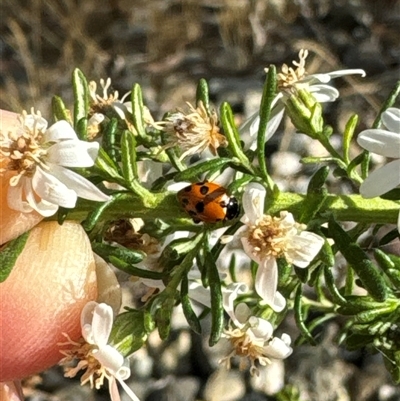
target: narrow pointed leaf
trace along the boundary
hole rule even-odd
[[[209,95],[209,91],[208,84],[206,80],[202,78],[201,80],[200,78],[196,91],[196,103],[202,102],[208,114],[210,114]]]
[[[82,119],[87,118],[89,110],[89,91],[87,82],[86,78],[82,72],[77,67],[73,72],[72,78],[72,82],[74,95],[74,128],[78,135],[81,140],[86,140],[87,133],[78,130],[78,124]]]
[[[52,101],[52,110],[55,121],[64,120],[68,122],[72,125],[71,117],[71,113],[70,112],[66,107],[62,99],[58,96],[53,96]]]
[[[371,261],[366,253],[361,248],[358,244],[354,242],[350,236],[342,228],[332,217],[329,222],[329,232],[344,257],[358,275],[364,286],[372,297],[377,301],[384,301],[388,295],[388,290],[384,280],[374,264]]]
[[[0,283],[5,281],[11,272],[20,254],[23,250],[29,236],[29,232],[26,232],[15,239],[10,241],[4,246],[0,252]]]
[[[267,169],[265,153],[265,147],[267,128],[270,117],[271,111],[272,103],[276,95],[276,85],[277,81],[276,70],[275,66],[271,65],[269,68],[264,86],[260,109],[260,120],[258,132],[257,137],[257,153],[260,170],[263,177],[265,181],[269,180]]]
[[[123,176],[127,182],[127,183],[131,183],[138,178],[137,166],[136,155],[136,140],[132,132],[126,130],[122,133],[121,144],[122,169]]]
[[[178,173],[174,176],[174,182],[187,181],[191,181],[195,179],[198,180],[201,175],[213,169],[218,169],[222,168],[226,164],[231,162],[231,159],[227,158],[214,158],[216,159],[209,160],[195,165],[190,167],[185,170]]]
[[[134,126],[136,130],[138,135],[143,138],[146,138],[146,133],[144,123],[144,118],[142,90],[139,84],[134,84],[131,95],[132,111],[132,115]]]
[[[351,142],[354,135],[355,129],[357,125],[358,121],[358,116],[356,115],[352,115],[348,121],[345,128],[343,138],[343,153],[344,159],[346,163],[349,163],[350,159],[349,155],[350,147]]]

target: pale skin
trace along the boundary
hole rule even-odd
[[[0,401],[21,400],[21,394],[18,389],[19,380],[48,368],[57,363],[62,357],[58,343],[66,341],[65,333],[75,340],[81,336],[80,315],[82,308],[88,301],[97,299],[98,292],[95,262],[88,237],[78,222],[68,221],[61,226],[56,222],[41,221],[42,217],[35,212],[26,214],[10,209],[7,203],[7,193],[9,173],[0,176],[0,244],[3,244],[27,231],[32,230],[26,245],[8,278],[0,284],[0,383]],[[0,110],[0,130],[4,132],[15,129],[17,122],[17,114]]]

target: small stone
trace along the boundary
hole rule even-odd
[[[222,367],[210,376],[210,377],[206,384],[204,392],[204,399],[207,401],[235,401],[240,399],[245,395],[246,388],[242,374],[237,371],[229,371]]]

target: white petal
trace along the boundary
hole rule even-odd
[[[396,108],[388,108],[382,115],[382,121],[389,131],[395,132],[399,134],[400,132],[400,109]]]
[[[109,392],[111,401],[121,401],[121,400],[117,383],[116,378],[113,376],[111,376],[109,380]]]
[[[258,265],[255,281],[255,289],[257,293],[263,300],[263,302],[271,306],[274,304],[275,294],[277,290],[278,276],[278,271],[276,259],[272,257],[264,259],[262,263]]]
[[[282,311],[286,306],[286,300],[283,296],[279,291],[276,291],[275,296],[273,302],[270,306],[274,311],[278,313]]]
[[[341,70],[335,71],[328,73],[331,79],[335,79],[335,78],[344,76],[349,75],[360,75],[363,77],[367,76],[366,75],[366,72],[362,69],[344,69],[346,70]]]
[[[85,199],[96,201],[107,201],[111,198],[102,192],[93,184],[91,182],[80,175],[72,171],[61,166],[58,166],[54,164],[49,164],[52,174],[74,191],[75,191],[78,196]]]
[[[271,111],[270,118],[268,122],[265,140],[268,141],[273,135],[276,131],[283,117],[285,109],[284,103],[278,103]],[[257,112],[256,114],[251,117],[252,119],[247,122],[242,126],[241,130],[249,128],[249,134],[251,138],[251,143],[247,145],[250,149],[255,150],[257,146],[257,137],[259,126],[260,118]]]
[[[58,142],[62,140],[72,140],[70,139],[76,140],[78,139],[77,135],[70,124],[64,120],[60,120],[51,126],[45,133],[43,137],[44,142]]]
[[[210,294],[210,290],[203,287],[203,285],[199,283],[193,281],[189,283],[189,298],[205,306],[210,308],[211,307]]]
[[[284,333],[281,336],[281,340],[288,346],[292,345],[291,344],[291,338],[288,334]]]
[[[294,236],[292,240],[295,245],[294,249],[290,249],[288,252],[288,259],[292,261],[293,264],[300,268],[306,268],[309,264],[315,257],[319,252],[321,248],[324,243],[324,239],[318,235],[314,233],[306,231],[302,231],[302,232]]]
[[[34,193],[32,186],[32,180],[26,180],[25,182],[24,189],[26,196],[27,201],[31,207],[44,217],[48,217],[54,215],[58,209],[59,205],[57,204],[51,203],[43,199],[37,201],[37,197]]]
[[[251,310],[246,303],[242,302],[235,307],[235,315],[236,319],[240,324],[239,328],[240,327],[245,324],[246,324],[249,319],[251,315]]]
[[[126,383],[122,380],[120,380],[117,376],[117,379],[124,390],[130,398],[131,400],[136,401],[140,401],[140,400],[133,392]],[[112,401],[114,401],[113,399]]]
[[[32,178],[32,185],[34,190],[40,198],[46,201],[56,205],[68,208],[72,208],[75,206],[77,198],[76,193],[70,189],[62,182],[56,177],[42,169],[41,167],[37,166],[34,176]]]
[[[308,88],[308,89],[313,95],[317,101],[318,102],[322,103],[335,101],[339,96],[339,91],[335,88],[329,85],[317,84],[318,85],[313,85]]]
[[[223,298],[223,305],[224,309],[231,319],[235,326],[240,327],[242,326],[236,317],[234,307],[234,302],[239,294],[243,294],[247,292],[248,288],[246,284],[242,283],[232,283],[222,290]]]
[[[88,125],[97,125],[101,124],[104,120],[105,118],[104,114],[100,113],[94,113],[90,118],[88,121]]]
[[[397,229],[400,234],[400,211],[399,213],[397,223]]]
[[[66,167],[89,167],[93,166],[98,154],[99,144],[98,142],[88,142],[77,140],[68,140],[59,142],[51,146],[47,151],[46,160],[52,163]]]
[[[291,347],[287,346],[284,341],[276,337],[274,337],[270,343],[266,346],[264,348],[264,352],[270,357],[277,359],[282,359],[286,358],[291,355],[293,351]]]
[[[311,82],[318,81],[324,83],[328,83],[332,79],[343,76],[350,75],[360,74],[363,77],[367,76],[366,75],[365,71],[361,69],[344,69],[346,70],[342,70],[334,71],[329,73],[321,74],[313,74],[301,80],[302,84],[304,82]]]
[[[162,163],[155,162],[151,160],[144,160],[142,161],[138,161],[137,164],[138,174],[141,182],[144,183],[149,184],[149,186],[157,179],[163,175],[162,169],[163,167]]]
[[[273,332],[273,328],[272,324],[268,321],[264,319],[253,316],[251,316],[249,320],[249,323],[251,327],[251,330],[255,337],[266,341],[270,338],[272,337]]]
[[[249,117],[249,118],[245,120],[239,128],[240,135],[242,136],[246,133],[248,132],[252,136],[256,135],[258,131],[259,119],[259,113],[258,111],[254,113]]]
[[[9,186],[7,194],[7,201],[8,205],[11,209],[19,211],[25,213],[29,213],[35,210],[31,207],[27,201],[23,201],[23,189],[25,185],[25,180],[31,180],[26,177],[21,177],[18,185],[14,186]]]
[[[364,182],[360,185],[360,194],[365,198],[371,198],[379,196],[389,191],[399,185],[400,185],[400,159],[393,161],[378,169],[371,173]]]
[[[120,102],[121,101],[115,101],[117,102],[113,102],[112,105],[115,111],[121,119],[125,119],[131,114],[125,104]]]
[[[123,364],[117,372],[115,376],[116,377],[121,380],[125,380],[129,378],[131,374],[130,366],[129,361],[128,359],[124,359],[124,363]]]
[[[266,141],[267,141],[271,138],[278,128],[282,120],[284,114],[285,108],[284,104],[280,102],[273,110],[272,108],[270,119],[267,124]]]
[[[400,158],[400,134],[380,129],[370,129],[363,131],[358,135],[357,140],[358,144],[362,147],[371,152],[384,156],[392,158]]]
[[[83,308],[81,312],[80,320],[82,331],[82,335],[86,342],[91,343],[89,344],[94,344],[94,342],[92,332],[92,327],[93,313],[95,308],[97,307],[98,303],[94,301],[89,301]]]
[[[102,348],[107,344],[109,336],[111,332],[113,321],[113,311],[111,307],[105,303],[101,303],[96,306],[93,312],[92,329],[93,337],[95,344]]]
[[[41,132],[45,132],[46,129],[48,124],[46,120],[42,117],[39,117],[38,115],[28,114],[30,115],[26,115],[23,121],[24,121],[24,126],[25,126],[30,130],[28,131],[33,131],[34,129]]]
[[[115,376],[119,369],[123,366],[124,358],[122,354],[116,349],[109,345],[105,345],[97,350],[93,350],[92,353],[95,358],[108,370]]]
[[[261,184],[255,183],[249,183],[245,188],[244,193],[242,199],[242,203],[244,211],[244,215],[241,220],[245,224],[249,222],[252,223],[258,219],[263,216],[264,208],[264,203],[266,194],[266,190]]]

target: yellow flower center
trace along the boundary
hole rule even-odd
[[[277,74],[278,78],[278,90],[290,90],[296,83],[304,78],[307,74],[305,69],[306,59],[308,55],[308,50],[301,49],[299,53],[299,62],[295,61],[292,62],[296,68],[291,67],[285,64],[284,63],[282,67],[281,72]]]
[[[237,355],[240,359],[239,369],[243,370],[247,369],[250,362],[250,373],[258,375],[258,369],[256,365],[258,363],[264,366],[271,362],[269,358],[265,356],[264,349],[264,343],[260,341],[255,341],[250,337],[245,329],[241,330],[236,328],[237,329],[230,329],[225,331],[224,336],[228,338],[233,349],[231,353],[227,357],[223,358],[220,362],[225,364],[228,369],[230,368],[230,359]]]
[[[185,113],[181,110],[173,114],[160,124],[164,124],[164,130],[168,135],[168,140],[167,147],[171,147],[176,146],[180,148],[182,152],[182,158],[188,155],[200,153],[208,148],[216,156],[218,147],[226,147],[228,143],[225,136],[220,133],[217,114],[213,110],[209,115],[202,102],[199,102],[198,107],[194,108],[192,105],[188,103],[189,109],[189,113]]]
[[[46,149],[43,148],[41,141],[42,141],[43,133],[37,126],[37,120],[41,117],[40,112],[36,114],[37,119],[31,129],[25,123],[25,119],[28,114],[24,111],[20,118],[22,134],[20,133],[10,131],[5,133],[0,132],[0,161],[6,161],[5,168],[0,171],[0,172],[11,171],[17,172],[17,175],[10,180],[10,185],[16,185],[22,175],[32,177],[38,164],[44,165],[41,160],[46,153]]]
[[[261,259],[268,258],[268,257],[279,258],[283,256],[288,259],[287,251],[295,247],[297,245],[292,243],[291,235],[305,229],[304,225],[295,222],[293,223],[289,223],[285,220],[287,213],[282,212],[280,217],[273,217],[269,215],[265,215],[256,221],[254,225],[250,225],[245,235],[252,248],[252,251],[255,256]]]
[[[88,343],[82,338],[77,342],[73,341],[67,334],[63,333],[67,340],[65,343],[59,343],[60,346],[69,346],[69,349],[59,351],[65,356],[59,363],[60,365],[64,367],[64,376],[70,378],[75,377],[80,370],[85,370],[85,372],[81,378],[81,384],[84,385],[89,381],[91,388],[99,389],[104,383],[104,378],[110,379],[111,375],[106,369],[93,355],[93,351],[97,349],[97,346]],[[75,366],[70,366],[74,360],[79,360],[78,364]]]

